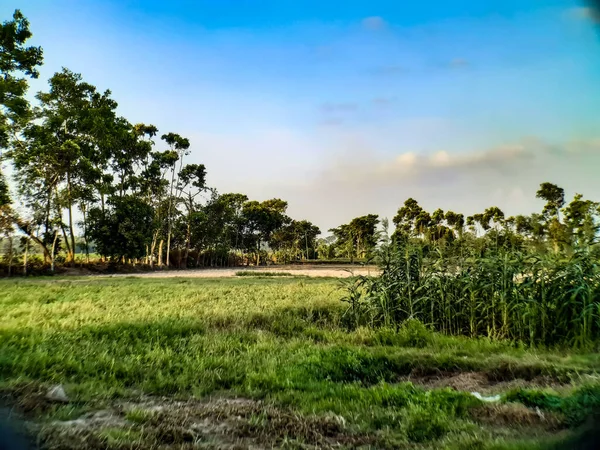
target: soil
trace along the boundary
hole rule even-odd
[[[213,396],[202,399],[179,400],[174,398],[145,396],[113,401],[99,405],[59,404],[48,399],[48,387],[29,382],[0,392],[0,400],[21,417],[31,436],[35,436],[41,448],[52,449],[169,449],[201,448],[230,450],[239,449],[265,449],[288,448],[321,449],[348,448],[381,448],[381,435],[360,433],[347,424],[343,416],[332,414],[319,415],[301,415],[289,409],[258,400],[238,397]],[[561,416],[516,404],[485,403],[469,412],[472,420],[497,432],[516,433],[530,436],[561,433],[564,428],[564,420]],[[409,381],[427,388],[450,387],[461,391],[482,393],[501,392],[512,386],[548,386],[548,380],[512,380],[501,382],[492,382],[485,373],[465,372],[446,376],[413,378]],[[58,407],[82,407],[79,414],[64,420],[39,420]],[[293,447],[294,443],[302,443],[301,447]]]
[[[149,272],[143,272],[122,274],[102,275],[96,276],[119,277],[162,278],[182,277],[185,278],[219,278],[236,277],[238,272],[251,272],[255,274],[270,273],[268,272],[288,273],[294,276],[323,277],[332,277],[341,278],[359,275],[378,275],[378,270],[376,266],[356,266],[342,265],[338,266],[306,265],[280,265],[282,266],[254,267],[222,268],[208,269],[172,270],[164,270]]]
[[[505,380],[498,380],[484,372],[461,372],[459,373],[441,374],[433,376],[416,376],[406,377],[404,381],[409,381],[416,385],[431,389],[443,388],[448,387],[459,391],[472,392],[477,392],[485,396],[490,396],[502,393],[518,388],[540,389],[547,388],[551,388],[558,391],[568,389],[571,385],[564,383],[560,383],[556,380],[548,377],[536,377],[528,380],[521,378],[516,378]]]
[[[71,420],[38,422],[34,417],[53,408],[42,395],[44,388],[27,385],[8,393],[3,393],[4,400],[12,399],[11,409],[19,412],[31,434],[36,436],[41,448],[54,449],[140,449],[155,448],[176,449],[201,448],[231,450],[238,449],[266,449],[279,448],[287,442],[303,442],[303,448],[318,448],[333,449],[342,446],[354,448],[375,443],[376,437],[358,433],[347,428],[343,417],[331,414],[319,416],[302,416],[288,409],[245,398],[211,397],[201,400],[193,399],[181,401],[166,397],[142,397],[135,400],[117,401],[101,409],[83,414]],[[31,407],[39,401],[38,407]]]

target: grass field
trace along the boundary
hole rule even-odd
[[[568,436],[600,402],[596,375],[600,369],[600,355],[526,349],[506,343],[447,337],[429,332],[414,322],[399,330],[362,328],[348,333],[342,325],[343,306],[339,280],[286,277],[245,277],[215,279],[51,278],[24,280],[0,280],[0,389],[3,398],[25,417],[45,448],[301,448],[543,448]],[[70,402],[56,404],[45,397],[48,388],[62,383]],[[489,404],[470,395],[476,391],[485,396],[501,394],[501,401]]]

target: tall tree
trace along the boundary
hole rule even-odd
[[[29,22],[19,10],[15,10],[12,20],[4,21],[0,26],[0,229],[10,230],[15,223],[21,230],[32,232],[29,224],[17,216],[16,212],[11,209],[11,201],[8,184],[3,173],[2,167],[4,159],[3,150],[9,148],[15,137],[30,118],[30,107],[25,95],[28,88],[27,78],[37,78],[39,74],[37,68],[43,63],[43,53],[40,47],[26,46],[26,42],[31,38],[32,34],[29,28]]]
[[[179,191],[183,193],[182,201],[187,211],[186,217],[185,234],[185,247],[184,264],[187,268],[189,254],[191,245],[192,221],[193,215],[196,211],[195,199],[200,193],[206,189],[206,170],[204,165],[200,164],[188,164],[180,171],[178,176],[179,180]]]
[[[396,215],[393,219],[393,222],[396,226],[396,232],[408,235],[418,234],[416,223],[416,220],[423,211],[423,209],[414,198],[410,198],[405,201],[403,206],[398,211]]]
[[[287,202],[277,198],[261,202],[255,201],[251,201],[244,204],[242,213],[244,217],[246,230],[245,232],[247,243],[254,243],[256,254],[256,265],[260,264],[260,259],[261,243],[269,243],[273,233],[291,220],[286,214],[287,206]]]
[[[600,204],[589,200],[584,200],[582,194],[576,194],[573,200],[563,209],[564,215],[564,219],[568,235],[571,237],[570,245],[583,246],[587,246],[594,243],[599,229],[599,222]]]
[[[560,209],[565,205],[564,190],[557,185],[547,182],[541,184],[539,189],[536,194],[536,197],[546,201],[543,212],[546,215],[551,218],[556,218],[560,221]]]
[[[58,225],[63,234],[69,262],[74,260],[75,246],[75,229],[73,210],[88,186],[94,186],[102,177],[102,168],[107,167],[109,155],[107,149],[115,140],[113,133],[118,123],[115,113],[117,104],[110,96],[110,90],[99,94],[93,85],[83,81],[81,75],[64,69],[49,80],[50,91],[36,94],[41,105],[34,112],[35,121],[28,124],[23,133],[24,139],[13,146],[12,156],[14,165],[17,170],[23,196],[31,200],[40,201],[39,194],[43,194],[43,200],[46,204],[46,229],[53,222]],[[40,185],[36,192],[31,192],[30,185]],[[62,211],[66,209],[67,223],[62,220]],[[54,220],[50,220],[50,211],[55,211]]]
[[[177,182],[175,178],[177,167],[177,160],[179,163],[179,171],[181,171],[183,164],[183,157],[188,154],[188,150],[190,146],[189,140],[175,133],[169,133],[161,136],[161,139],[165,141],[169,146],[169,150],[174,160],[173,164],[171,166],[171,175],[169,193],[167,219],[167,242],[166,265],[170,267],[170,258],[171,242],[173,223],[173,215],[176,210],[175,205],[174,189],[176,188]]]
[[[564,238],[564,230],[560,220],[560,209],[565,205],[564,192],[565,190],[556,185],[548,182],[545,182],[540,185],[540,189],[536,192],[536,197],[545,200],[546,202],[543,209],[543,213],[545,220],[545,225],[549,237],[553,243],[555,253],[559,251],[559,247]]]

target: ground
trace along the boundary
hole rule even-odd
[[[375,266],[361,265],[318,265],[305,264],[301,265],[285,265],[258,267],[251,266],[236,268],[211,268],[180,270],[161,270],[131,273],[125,273],[97,276],[118,277],[129,277],[133,276],[143,278],[229,278],[239,276],[240,273],[247,275],[261,276],[280,275],[284,274],[289,276],[325,277],[344,278],[357,275],[373,275],[378,273],[378,268]],[[71,269],[65,268],[66,274],[71,275],[86,275],[80,268]]]
[[[228,278],[72,277],[0,280],[0,395],[13,413],[24,421],[43,448],[72,449],[218,448],[222,449],[305,448],[538,448],[568,436],[585,418],[586,408],[596,400],[600,355],[594,353],[525,348],[511,344],[437,335],[415,324],[398,330],[362,328],[350,331],[344,326],[343,279],[266,275]],[[48,398],[48,390],[61,384],[68,399]],[[487,402],[500,393],[499,401]]]

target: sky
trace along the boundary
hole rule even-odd
[[[30,83],[32,92],[46,89],[48,77],[65,66],[102,90],[110,89],[119,104],[118,112],[133,123],[152,123],[163,133],[176,132],[190,139],[192,147],[187,162],[206,164],[209,184],[222,193],[239,191],[258,201],[278,197],[289,201],[288,213],[294,218],[310,220],[325,230],[372,212],[391,219],[405,200],[411,196],[427,209],[443,208],[473,214],[495,204],[509,215],[541,210],[542,203],[534,197],[538,185],[546,180],[563,186],[570,197],[577,192],[600,201],[600,27],[590,9],[575,0],[440,0],[421,2],[338,0],[101,0],[3,0],[0,5],[0,19],[8,19],[16,7],[29,18],[34,36],[32,43],[43,46],[45,60],[40,79]]]

